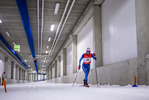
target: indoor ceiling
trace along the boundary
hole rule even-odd
[[[40,70],[46,70],[49,65],[53,60],[60,49],[65,40],[69,35],[72,30],[85,10],[88,6],[94,0],[77,0],[75,1],[69,16],[63,29],[56,45],[54,51],[50,57],[49,53],[56,35],[56,32],[66,5],[68,0],[39,0],[39,16],[38,15],[38,9],[37,2],[38,0],[27,0],[27,3],[29,16],[32,32],[34,45],[36,56],[41,54],[42,58],[38,59],[37,58],[38,68]],[[31,52],[28,43],[25,31],[22,22],[18,9],[16,2],[16,0],[0,0],[0,20],[1,18],[2,22],[0,25],[0,33],[4,38],[10,46],[12,49],[13,47],[13,42],[14,42],[18,45],[20,45],[20,52],[16,52],[23,61],[26,60],[25,64],[31,68],[28,69],[32,69],[35,70],[34,61],[34,60],[36,60],[31,57]],[[70,0],[64,19],[65,19],[67,15],[73,1],[74,0]],[[58,12],[55,16],[54,12],[56,3],[60,4]],[[1,41],[0,45],[5,49],[13,56],[16,58],[4,45]],[[56,25],[55,26],[53,31],[50,30],[52,24]],[[9,32],[10,36],[7,36],[6,32]],[[51,38],[50,42],[47,41],[50,36]],[[44,1],[44,5],[43,6],[43,1]],[[38,25],[38,21],[39,23],[39,28]],[[47,49],[47,45],[49,46]],[[44,11],[44,13],[41,12]],[[43,24],[42,22],[43,19]],[[39,36],[38,34],[39,31]]]

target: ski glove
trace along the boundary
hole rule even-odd
[[[95,55],[97,54],[93,53],[94,56],[97,56]]]
[[[94,56],[96,56],[96,54],[94,52],[93,55]],[[95,61],[96,60],[98,59],[95,57]]]
[[[80,64],[78,67],[78,70],[80,70]]]

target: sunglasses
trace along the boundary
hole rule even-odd
[[[89,52],[91,51],[86,51]]]

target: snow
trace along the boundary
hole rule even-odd
[[[72,84],[56,84],[45,82],[33,82],[35,83],[16,84],[8,84],[7,87],[7,93],[4,92],[3,86],[0,86],[0,100],[149,100],[149,86],[145,86],[145,85],[137,87],[132,87],[131,85],[125,86],[111,85],[113,86],[107,85],[100,85],[100,88],[95,85],[90,85],[89,89],[85,87],[81,84],[75,84],[74,88],[73,86],[72,88]]]

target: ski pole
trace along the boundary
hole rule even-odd
[[[80,70],[78,70],[75,78],[72,86],[73,87],[78,75],[79,71]]]
[[[97,84],[97,88],[98,86],[98,77],[96,67],[94,64],[95,68],[96,78]],[[96,54],[94,53],[93,54],[96,58]]]
[[[95,65],[95,70],[96,76],[97,86],[98,88],[98,79],[96,67]]]

